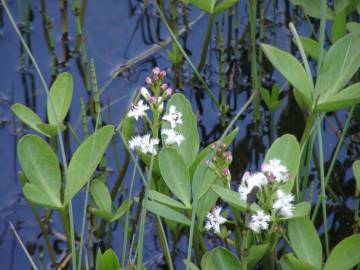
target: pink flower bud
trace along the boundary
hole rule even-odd
[[[155,82],[159,80],[159,76],[158,75],[154,75],[152,78],[153,82]]]
[[[160,76],[164,78],[165,76],[166,78],[166,71],[164,70],[160,72]]]
[[[227,162],[232,162],[233,156],[232,158],[232,154],[229,150],[228,152],[223,153],[225,154],[225,158]]]
[[[216,156],[213,156],[212,159],[213,162],[216,162],[217,160]]]
[[[242,179],[243,182],[250,178],[251,174],[249,171],[246,171],[243,176]]]
[[[169,96],[171,96],[173,92],[173,89],[172,88],[168,88],[166,91],[166,95]]]
[[[216,147],[216,143],[214,143],[211,145],[211,149],[215,149]]]
[[[159,75],[160,73],[160,68],[158,67],[156,67],[152,69],[152,73],[155,75]]]
[[[152,79],[150,77],[146,77],[146,79],[145,80],[148,85],[152,84]]]
[[[228,168],[224,168],[223,172],[224,176],[229,176],[230,174],[230,170]]]
[[[157,103],[156,102],[157,100],[155,96],[151,96],[149,100],[151,104]]]
[[[143,86],[140,90],[141,95],[148,101],[149,100],[151,95],[150,94],[148,90],[144,87]]]
[[[168,84],[165,83],[161,85],[161,90],[164,91],[168,88]]]

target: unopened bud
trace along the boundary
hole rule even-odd
[[[223,173],[225,177],[226,177],[230,175],[230,170],[228,168],[224,168]]]
[[[168,88],[166,91],[166,95],[169,96],[171,96],[173,92],[173,89],[172,88]]]
[[[164,78],[165,76],[166,78],[166,72],[167,71],[163,70],[160,72],[160,76]]]
[[[160,68],[158,67],[156,67],[152,69],[152,73],[155,75],[159,75],[160,73]]]
[[[165,83],[161,85],[161,91],[165,91],[168,87],[168,84]]]
[[[148,101],[149,101],[151,96],[149,91],[144,87],[143,86],[140,90],[141,95]]]
[[[146,79],[145,80],[148,85],[152,84],[152,79],[150,77],[146,77]]]

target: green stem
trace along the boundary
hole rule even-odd
[[[257,94],[255,94],[255,97],[253,102],[254,108],[254,118],[256,122],[259,118],[260,108],[259,110],[260,105],[260,101],[258,91],[259,87],[258,76],[257,64],[256,41],[256,25],[257,1],[255,0],[248,0],[248,10],[250,21],[250,26],[251,48],[251,67],[252,87],[252,91]]]
[[[210,42],[211,39],[213,26],[216,15],[212,14],[210,14],[206,33],[202,48],[200,61],[197,67],[197,71],[200,73],[203,69],[206,63],[207,53]]]
[[[339,141],[337,145],[326,175],[325,182],[325,188],[328,184],[335,164],[337,160],[337,157],[342,146],[348,129],[354,112],[356,105],[352,106],[350,110],[344,126],[340,136]],[[314,211],[311,220],[314,222],[316,218],[320,205],[321,200],[318,200],[314,209]]]
[[[325,184],[324,169],[323,148],[322,138],[321,127],[321,121],[317,121],[318,131],[318,139],[319,149],[320,169],[320,173],[321,193],[322,209],[325,239],[325,247],[327,258],[329,254],[329,244],[328,229],[327,220],[326,201]]]
[[[191,222],[189,237],[188,247],[187,252],[187,258],[188,262],[191,262],[192,248],[193,241],[193,237],[194,231],[196,214],[198,201],[199,198],[196,198],[194,201],[192,209]],[[188,264],[186,267],[186,270],[189,270]]]

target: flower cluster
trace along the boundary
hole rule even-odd
[[[289,180],[289,175],[287,167],[282,164],[281,160],[274,159],[262,164],[261,168],[261,172],[249,173],[251,172],[245,172],[238,190],[241,199],[250,203],[257,198],[259,206],[265,206],[264,210],[260,210],[251,216],[251,219],[248,225],[249,228],[256,233],[259,233],[263,230],[267,230],[271,219],[271,216],[265,212],[267,211],[271,212],[272,216],[290,217],[293,215],[294,207],[293,203],[295,198],[292,194],[284,192],[281,188],[281,185],[285,183]],[[250,196],[250,194],[255,194],[256,196]]]
[[[142,87],[140,90],[140,97],[138,101],[130,105],[130,109],[127,114],[127,117],[134,118],[137,122],[140,118],[144,118],[152,128],[155,135],[154,129],[158,129],[162,121],[170,122],[171,129],[163,129],[161,133],[166,136],[164,143],[169,145],[174,144],[180,145],[185,140],[184,136],[175,130],[176,125],[182,124],[182,113],[178,111],[174,105],[169,106],[168,114],[161,118],[160,116],[163,111],[165,100],[172,95],[173,91],[164,81],[166,74],[166,70],[161,70],[156,66],[152,71],[151,75],[145,79],[149,89]],[[155,138],[151,138],[150,133],[142,136],[138,135],[129,140],[129,148],[133,150],[138,150],[145,154],[149,153],[156,156],[157,152],[156,147],[160,142],[157,136],[157,131]],[[148,109],[152,111],[153,116],[152,123],[150,118],[147,114]]]
[[[205,225],[205,229],[209,231],[209,230],[213,230],[216,233],[220,233],[220,225],[221,225],[227,221],[227,219],[221,216],[220,213],[222,208],[218,206],[215,206],[212,210],[212,211],[207,214],[207,221]]]
[[[207,162],[210,168],[214,170],[219,176],[224,177],[228,180],[230,181],[231,175],[230,176],[230,171],[228,167],[232,161],[233,157],[231,151],[226,151],[227,145],[223,143],[214,143],[210,146],[214,151],[216,148],[216,152],[214,156]]]
[[[131,150],[138,149],[143,153],[145,154],[149,153],[155,155],[156,155],[157,151],[156,150],[156,145],[160,144],[159,143],[159,139],[153,138],[150,137],[150,134],[145,134],[147,135],[140,136],[136,136],[132,138],[129,142],[129,147]]]
[[[161,118],[161,119],[170,123],[171,129],[163,129],[161,133],[164,135],[166,135],[165,144],[170,144],[168,145],[175,144],[175,143],[179,145],[185,140],[185,138],[182,134],[178,133],[175,129],[176,126],[183,123],[182,120],[182,113],[181,113],[177,111],[175,106],[171,105],[169,109],[169,113]]]

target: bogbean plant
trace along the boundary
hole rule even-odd
[[[309,217],[311,206],[309,202],[301,201],[292,193],[299,170],[301,151],[299,143],[293,135],[284,135],[273,142],[257,172],[245,172],[239,184],[235,187],[229,168],[233,158],[229,148],[238,133],[237,128],[201,150],[196,117],[192,110],[191,104],[183,94],[175,93],[165,82],[166,72],[154,67],[151,75],[146,78],[147,88],[142,87],[118,129],[127,147],[141,159],[146,168],[147,179],[144,178],[145,194],[143,198],[128,198],[119,208],[114,206],[106,184],[98,175],[96,170],[114,134],[114,127],[110,125],[98,129],[81,143],[70,159],[68,166],[59,162],[57,152],[47,142],[37,135],[24,135],[18,143],[18,154],[22,171],[23,191],[26,198],[31,204],[60,212],[69,244],[72,240],[71,227],[75,225],[68,220],[71,201],[87,183],[91,183],[90,193],[95,204],[87,209],[91,213],[110,223],[123,218],[134,200],[142,209],[137,248],[138,263],[135,267],[133,256],[128,267],[135,269],[145,268],[142,261],[143,237],[147,210],[157,217],[159,232],[164,231],[159,237],[166,261],[170,270],[174,267],[164,227],[173,235],[171,243],[176,245],[183,231],[188,237],[188,253],[183,265],[188,269],[253,269],[261,265],[265,269],[323,269],[327,270],[350,269],[360,262],[358,250],[360,243],[360,234],[353,235],[340,242],[333,250],[324,262],[322,245],[317,231]],[[71,103],[73,89],[72,76],[68,73],[62,73],[50,88],[49,99],[57,100],[55,106],[48,105],[49,124],[44,124],[37,115],[24,105],[16,104],[12,107],[15,114],[28,126],[40,134],[52,138],[57,134],[56,129],[63,131],[63,122]],[[120,263],[115,252],[109,249],[103,253],[99,248],[96,259],[96,269],[120,269],[120,265],[125,266],[128,260]],[[83,250],[78,244],[72,251],[74,256]],[[359,165],[354,163],[354,174],[359,179]]]

